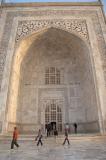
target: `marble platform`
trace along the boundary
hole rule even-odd
[[[15,148],[14,150],[11,150],[10,147],[11,140],[1,140],[0,145],[0,160],[106,160],[106,136],[101,137],[99,136],[89,136],[83,137],[77,136],[69,136],[70,140],[70,146],[67,145],[63,146],[62,143],[64,139],[64,136],[60,136],[56,139],[56,141],[54,137],[46,138],[43,139],[43,146],[36,146],[36,142],[33,140],[19,140],[18,142],[20,146],[19,149]]]

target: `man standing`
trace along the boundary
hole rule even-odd
[[[74,126],[75,134],[77,134],[77,123],[74,123]]]
[[[65,128],[69,134],[69,124],[67,123],[65,127]]]
[[[19,146],[17,142],[18,136],[18,132],[17,127],[14,127],[13,136],[11,144],[11,149],[15,148],[14,147],[14,145],[16,145],[18,149]]]

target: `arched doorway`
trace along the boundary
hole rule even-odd
[[[52,129],[56,129],[59,131],[57,132],[62,132],[62,113],[61,106],[58,105],[58,103],[57,105],[53,99],[49,105],[48,104],[46,105],[45,114],[45,125],[50,124],[52,128]]]
[[[58,124],[58,126],[60,125],[59,131],[63,130],[62,129],[62,125],[64,126],[65,123],[69,123],[71,125],[75,122],[79,123],[81,131],[84,131],[86,125],[86,132],[94,132],[99,130],[99,125],[98,108],[97,103],[95,86],[90,56],[90,51],[88,47],[83,40],[73,34],[67,32],[60,29],[54,28],[49,28],[43,32],[36,35],[36,34],[30,36],[20,43],[20,46],[15,55],[12,68],[9,88],[8,99],[7,108],[8,106],[8,126],[7,131],[11,131],[14,125],[19,125],[22,132],[34,132],[36,127],[42,124],[41,117],[41,107],[40,103],[43,96],[41,96],[43,91],[46,96],[47,94],[47,99],[54,99],[49,95],[52,95],[51,92],[55,94],[52,96],[59,99],[59,91],[63,97],[64,101],[64,119],[60,123],[57,115],[63,116],[63,113],[58,112],[59,107],[61,110],[61,107],[56,104],[51,103],[49,106],[50,108],[49,116],[46,116],[46,119],[50,116],[50,120],[52,123],[52,120]],[[55,107],[55,117],[53,114],[52,105],[56,106]],[[43,120],[46,122],[46,124],[49,120]]]

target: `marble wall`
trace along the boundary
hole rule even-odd
[[[50,99],[56,99],[62,108],[62,117],[63,128],[65,123],[69,123],[71,128],[73,123],[77,122],[79,126],[79,132],[92,132],[100,130],[101,133],[105,133],[105,119],[106,115],[105,102],[105,54],[106,50],[105,37],[106,29],[100,5],[82,6],[64,6],[63,7],[57,6],[51,6],[51,12],[47,6],[43,7],[23,7],[21,12],[21,7],[3,8],[0,20],[2,24],[0,31],[0,58],[0,77],[1,81],[0,108],[1,131],[4,133],[12,130],[15,125],[19,126],[21,131],[25,132],[34,131],[38,129],[40,125],[45,124],[45,119],[44,114],[45,109],[43,104]],[[61,83],[58,85],[45,85],[45,67],[55,67],[60,70],[61,76]]]
[[[92,71],[88,48],[84,42],[81,39],[74,35],[65,31],[59,30],[61,29],[50,28],[43,33],[38,35],[37,36],[29,47],[22,61],[17,60],[17,64],[18,68],[15,67],[14,75],[12,77],[16,78],[12,80],[12,86],[15,90],[15,94],[10,92],[11,97],[10,100],[10,111],[8,111],[14,115],[9,114],[9,122],[14,122],[13,118],[15,118],[15,121],[20,124],[24,131],[27,125],[27,130],[31,130],[33,125],[34,126],[42,124],[45,126],[45,117],[42,121],[42,117],[41,113],[43,109],[43,116],[45,115],[45,107],[44,110],[42,107],[46,100],[55,99],[59,100],[62,99],[64,103],[62,105],[63,117],[62,122],[64,127],[65,123],[73,124],[75,122],[82,126],[85,124],[91,123],[90,127],[92,127],[92,132],[99,129],[91,126],[95,123],[98,123],[98,116],[97,107],[96,96]],[[45,73],[46,69],[51,67],[56,67],[60,72],[60,84],[45,84]],[[18,79],[19,86],[16,85],[17,80]],[[17,76],[20,72],[20,76],[18,78]],[[13,86],[15,82],[15,87]],[[36,36],[36,34],[32,36]],[[30,125],[32,125],[30,129]],[[13,99],[13,105],[12,101]]]

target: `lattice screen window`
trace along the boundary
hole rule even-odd
[[[46,68],[45,73],[45,84],[60,84],[60,70],[54,67],[49,67],[51,68]]]
[[[52,122],[56,122],[56,127],[59,132],[63,131],[62,130],[62,113],[61,106],[60,106],[54,102],[54,101],[53,99],[49,105],[48,104],[46,105],[45,114],[45,124],[47,124]]]

